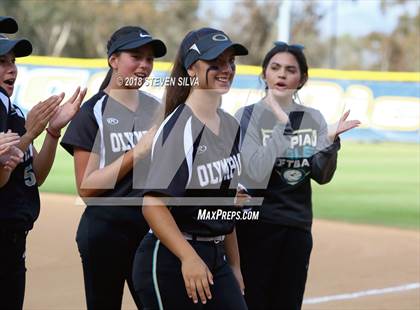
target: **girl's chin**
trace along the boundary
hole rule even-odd
[[[227,93],[230,89],[230,87],[226,87],[222,88],[219,88],[215,89],[216,92],[222,95]]]
[[[273,97],[279,98],[283,98],[292,97],[294,92],[294,90],[292,89],[270,89],[269,91]]]
[[[229,92],[230,88],[231,87],[219,87],[215,88],[213,88],[201,89],[201,91],[205,92],[203,93],[208,92],[208,94],[219,95],[223,95]]]
[[[11,97],[13,93],[14,89],[14,85],[13,85],[4,84],[0,86],[5,90],[9,97]]]

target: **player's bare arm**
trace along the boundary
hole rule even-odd
[[[134,165],[140,160],[146,157],[146,156],[150,151],[154,136],[157,130],[156,126],[154,126],[144,134],[135,147],[121,156],[116,160],[103,168],[99,168],[99,163],[100,159],[98,154],[79,148],[75,148],[74,153],[76,184],[78,192],[81,197],[97,197],[108,189],[114,187],[116,182],[120,181],[125,176],[132,170]]]
[[[78,87],[73,95],[63,105],[59,105],[64,97],[64,92],[55,98],[51,97],[46,101],[50,100],[50,108],[46,110],[43,114],[44,115],[41,121],[42,126],[33,126],[33,133],[38,134],[39,135],[46,127],[48,123],[49,127],[39,154],[34,148],[34,171],[37,179],[38,185],[42,185],[50,171],[55,158],[56,150],[61,129],[68,124],[68,123],[78,111],[86,93],[86,89],[82,90]]]

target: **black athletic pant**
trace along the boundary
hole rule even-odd
[[[101,309],[121,309],[121,306],[125,281],[126,281],[137,307],[141,309],[141,303],[134,292],[132,282],[132,265],[135,253],[142,239],[149,229],[145,221],[120,222],[102,218],[91,212],[88,206],[83,215],[78,228],[76,240],[82,260],[87,308],[91,310]],[[137,207],[136,212],[141,212]]]
[[[0,309],[17,310],[22,309],[23,305],[25,288],[25,275],[26,271],[25,262],[26,236],[27,232],[15,232],[0,228]]]
[[[311,232],[286,226],[257,222],[242,222],[237,224],[237,234],[241,260],[241,267],[245,285],[245,299],[250,310],[290,310],[301,309],[308,269],[310,255],[312,248],[312,237]]]
[[[145,310],[158,310],[162,309],[169,310],[214,310],[246,310],[247,308],[242,294],[237,281],[231,269],[226,261],[223,242],[217,243],[210,241],[189,241],[195,250],[207,265],[209,269],[213,274],[214,284],[210,286],[212,297],[204,306],[199,299],[197,305],[188,297],[185,286],[181,270],[181,261],[171,252],[152,234],[148,234],[143,240],[136,254],[133,272],[133,280],[136,291],[142,301]]]

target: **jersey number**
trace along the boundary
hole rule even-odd
[[[32,165],[28,165],[30,166],[25,167],[24,174],[25,185],[29,187],[34,186],[36,183],[36,178],[33,170]]]

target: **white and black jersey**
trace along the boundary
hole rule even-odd
[[[158,99],[142,91],[138,91],[139,103],[135,112],[131,110],[104,92],[100,91],[83,104],[81,108],[69,125],[60,144],[73,156],[74,149],[79,148],[96,154],[100,157],[99,169],[103,168],[113,162],[136,145],[144,133],[152,127],[158,110],[160,106]],[[150,155],[138,161],[132,171],[123,177],[120,181],[116,182],[117,172],[115,176],[115,184],[110,184],[109,189],[99,196],[104,197],[141,197],[141,190],[144,186],[150,163]],[[125,216],[126,208],[107,206],[101,206],[101,215],[106,216],[107,211],[110,218]],[[128,208],[133,209],[140,214],[137,208]]]
[[[38,186],[33,167],[33,147],[32,143],[24,153],[23,162],[17,165],[11,174],[9,180],[4,186],[0,188],[0,226],[6,228],[19,231],[32,230],[33,224],[39,215],[40,209]],[[26,133],[25,124],[25,117],[21,109],[16,105],[12,104],[6,92],[0,86],[0,131],[3,132],[10,130],[22,136]]]
[[[240,136],[239,124],[234,118],[220,109],[216,110],[220,118],[220,128],[217,136],[198,119],[187,105],[181,104],[175,111],[164,120],[155,137],[152,152],[152,162],[144,195],[162,196],[170,197],[168,205],[180,231],[199,236],[210,236],[223,235],[232,232],[234,225],[234,220],[218,219],[206,220],[197,218],[200,210],[231,210],[233,206],[233,200],[242,168],[239,150]],[[218,198],[221,203],[217,204]]]
[[[257,103],[241,108],[235,115],[240,122],[244,137],[242,150],[244,171],[241,183],[245,185],[252,196],[257,197],[264,197],[263,203],[260,209],[260,221],[277,224],[282,224],[310,230],[312,221],[311,179],[323,184],[331,180],[336,168],[337,152],[341,146],[338,137],[332,144],[328,139],[327,135],[328,131],[326,122],[321,113],[317,110],[293,103],[285,111],[289,117],[289,121],[286,125],[279,123],[272,111],[261,101]]]

